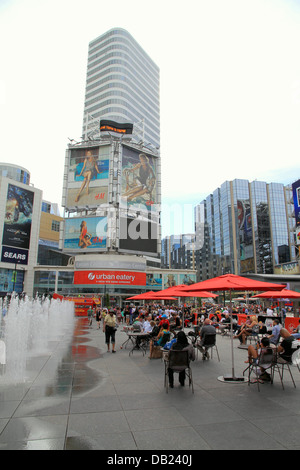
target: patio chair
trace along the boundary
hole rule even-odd
[[[243,376],[248,369],[248,387],[251,383],[251,374],[254,373],[256,378],[255,381],[257,383],[258,391],[261,391],[259,386],[260,382],[260,372],[262,368],[265,372],[270,371],[271,384],[273,382],[274,372],[274,368],[276,361],[276,351],[272,347],[268,347],[262,349],[259,356],[257,361],[252,361],[244,371]]]
[[[294,386],[296,389],[296,385],[293,376],[290,366],[292,365],[292,355],[290,359],[291,360],[286,360],[283,358],[279,356],[278,356],[274,370],[277,370],[279,374],[281,380],[282,388],[284,389],[283,379],[284,373],[284,369],[287,368],[288,370]],[[281,368],[281,372],[280,370]]]
[[[297,367],[299,372],[300,372],[300,348],[299,348],[293,353],[292,358],[292,364]]]
[[[213,350],[215,347],[217,354],[217,356],[220,363],[220,359],[217,346],[216,343],[216,334],[206,334],[204,337],[203,343],[202,344],[198,342],[196,343],[197,351],[197,355],[199,350],[203,355],[203,359],[207,358],[208,360],[208,355],[209,349],[211,352],[211,357],[213,357]]]
[[[168,393],[169,381],[169,369],[171,369],[175,372],[179,373],[185,370],[185,377],[187,377],[189,381],[189,386],[193,387],[192,388],[192,393],[194,393],[193,380],[192,375],[192,371],[190,365],[189,352],[182,350],[170,350],[167,358],[165,361],[165,368],[164,385],[166,389],[166,393]]]

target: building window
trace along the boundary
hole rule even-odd
[[[59,232],[60,228],[60,222],[58,221],[53,220],[52,223],[52,228],[51,226],[52,231],[54,231]]]

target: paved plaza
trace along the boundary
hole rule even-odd
[[[164,386],[164,362],[160,359],[150,359],[139,350],[129,355],[130,348],[120,350],[120,346],[127,337],[121,326],[116,335],[117,343],[116,354],[106,352],[104,332],[94,322],[90,329],[85,319],[79,318],[76,322],[74,336],[67,335],[51,345],[51,351],[44,355],[30,358],[27,363],[27,377],[23,384],[7,384],[4,375],[0,377],[0,450],[63,450],[168,451],[266,449],[274,450],[300,449],[300,375],[297,368],[292,369],[297,386],[296,390],[285,372],[285,390],[282,389],[279,377],[275,376],[274,384],[261,384],[259,392],[256,385],[225,383],[218,380],[219,376],[231,373],[231,341],[229,337],[218,335],[217,342],[220,358],[219,362],[216,353],[209,361],[203,361],[200,355],[192,364],[194,384],[194,395],[187,384],[181,388],[176,374],[174,388],[166,392]],[[241,374],[246,365],[247,351],[238,348],[239,341],[234,340],[234,361],[236,374]]]

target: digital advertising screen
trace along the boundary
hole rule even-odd
[[[92,250],[101,251],[105,251],[107,242],[107,216],[103,217],[77,217],[65,219],[64,249],[68,251],[88,251]]]
[[[131,123],[119,123],[114,121],[108,120],[100,120],[100,132],[105,132],[105,131],[109,132],[113,132],[119,134],[132,134],[133,130],[133,124]]]
[[[119,251],[133,252],[143,254],[157,254],[158,242],[158,224],[147,219],[120,216],[120,223],[119,246]]]
[[[102,146],[84,148],[78,148],[70,149],[70,158],[68,175],[67,180],[67,186],[66,207],[70,208],[86,206],[91,206],[96,207],[102,203],[107,203],[108,199],[109,158],[110,154],[110,145]]]

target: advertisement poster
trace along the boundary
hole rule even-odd
[[[147,274],[146,277],[146,285],[153,288],[156,287],[162,289],[162,274],[156,273],[154,274]]]
[[[64,249],[67,250],[76,250],[80,251],[87,250],[106,250],[107,232],[107,217],[87,217],[85,218],[79,217],[73,218],[65,219],[65,226]]]
[[[29,249],[32,219],[32,215],[34,196],[33,192],[11,184],[9,184],[8,187],[5,212],[2,244],[18,248],[22,248]]]
[[[163,274],[163,288],[165,289],[171,287],[177,286],[179,284],[178,281],[178,274]]]
[[[71,149],[66,202],[66,207],[70,208],[74,207],[91,206],[97,206],[102,203],[107,203],[108,195],[109,160],[110,150],[110,146],[102,146],[98,147]]]
[[[131,207],[136,210],[147,210],[145,211],[155,210],[155,206],[157,203],[157,177],[156,158],[145,153],[123,146],[122,165],[121,199],[121,205],[124,207]]]
[[[296,224],[297,226],[300,225],[300,180],[297,180],[296,182],[292,184],[293,198],[295,213]]]
[[[23,270],[19,270],[1,269],[0,274],[0,291],[3,292],[11,292],[16,291],[14,292],[21,293],[23,290],[24,276],[24,272]]]
[[[190,285],[194,284],[196,281],[196,274],[192,274],[188,273],[190,274],[179,274],[179,284]]]

